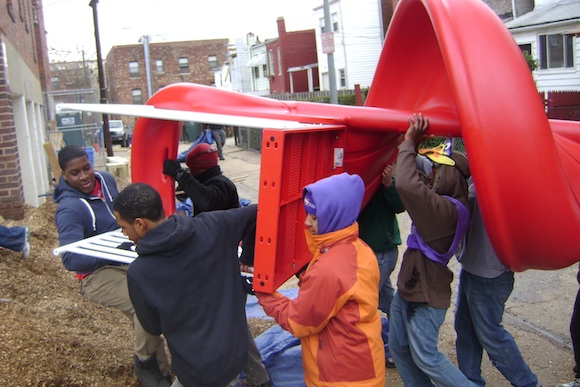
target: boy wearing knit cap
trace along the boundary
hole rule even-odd
[[[193,148],[186,156],[186,164],[191,172],[183,169],[178,161],[169,159],[164,162],[163,173],[175,179],[178,183],[178,188],[184,191],[187,197],[191,198],[193,205],[193,216],[205,211],[222,210],[239,207],[239,199],[235,184],[223,174],[218,164],[218,156],[216,150],[206,143],[200,143]]]
[[[357,175],[344,173],[325,178],[306,186],[303,191],[303,204],[306,212],[305,233],[307,244],[313,257],[301,278],[298,296],[292,300],[277,292],[270,294],[256,292],[259,301],[267,315],[273,317],[280,326],[301,340],[305,382],[308,386],[335,385],[364,387],[383,386],[385,381],[384,349],[381,334],[381,321],[378,309],[378,287],[380,276],[376,258],[371,248],[358,237],[358,225],[356,221],[360,211],[365,188],[362,179]]]
[[[187,154],[185,162],[189,169],[190,173],[183,169],[177,160],[165,160],[163,172],[178,181],[179,186],[192,201],[193,207],[193,216],[210,211],[231,209],[240,207],[239,198],[235,184],[223,174],[218,164],[218,155],[215,149],[206,143],[199,143]],[[272,385],[270,379],[252,335],[248,328],[248,349],[249,360],[244,370],[247,384],[262,387],[268,387]],[[245,248],[240,259],[240,265],[253,266],[253,249]]]

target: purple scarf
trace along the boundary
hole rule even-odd
[[[458,200],[448,196],[443,196],[455,204],[458,210],[458,217],[456,231],[454,239],[448,251],[442,254],[436,252],[426,244],[418,233],[413,223],[412,225],[411,232],[407,240],[407,244],[408,248],[420,250],[428,259],[446,265],[457,249],[466,232],[469,227],[470,221],[470,215],[468,209]]]

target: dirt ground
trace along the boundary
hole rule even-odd
[[[32,251],[29,259],[23,261],[20,254],[0,247],[0,386],[140,386],[132,372],[132,329],[129,321],[116,310],[99,306],[85,299],[79,294],[77,281],[73,274],[67,272],[52,251],[58,244],[54,218],[55,205],[49,202],[38,208],[27,208],[25,218],[20,221],[7,221],[0,219],[1,223],[7,225],[25,225],[30,226]],[[509,326],[527,361],[546,386],[565,381],[572,377],[572,355],[570,349],[557,344],[534,332]],[[451,307],[447,315],[448,320],[441,331],[440,349],[455,362],[454,334]],[[510,386],[486,359],[484,373],[489,386]],[[272,322],[253,318],[250,323],[255,336],[271,326]],[[387,386],[403,386],[396,370],[387,369]]]

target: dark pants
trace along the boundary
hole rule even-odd
[[[219,159],[223,158],[223,146],[225,145],[226,139],[226,133],[224,129],[213,130],[212,128],[212,135],[215,141]]]
[[[580,288],[577,294],[571,319],[570,328],[570,332],[572,341],[575,363],[574,371],[576,376],[576,378],[580,378]]]

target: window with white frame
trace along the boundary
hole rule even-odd
[[[164,67],[163,60],[158,59],[158,60],[155,61],[156,71],[158,73],[164,73]]]
[[[132,92],[132,96],[133,104],[143,104],[143,98],[141,89],[133,89]]]
[[[179,73],[188,73],[190,72],[189,63],[189,58],[185,57],[181,57],[178,59],[179,69]]]
[[[208,58],[208,65],[210,70],[214,70],[218,68],[219,67],[218,62],[217,56],[215,55],[209,55]]]
[[[574,42],[573,35],[559,34],[549,34],[547,35],[540,35],[538,49],[539,55],[540,69],[569,68],[574,68]]]
[[[273,52],[274,51],[270,50],[268,52],[268,67],[270,70],[269,75],[274,76],[274,59]]]
[[[339,29],[339,20],[338,13],[334,13],[332,14],[331,15],[331,32],[337,32]],[[325,32],[324,28],[325,26],[325,21],[324,17],[319,19],[319,24],[321,32]]]
[[[279,47],[277,48],[277,52],[278,70],[278,75],[281,76],[282,76],[282,70],[283,72],[282,65],[281,52],[281,48]]]
[[[346,76],[345,69],[341,69],[339,70],[340,82],[340,86],[341,88],[345,88],[346,86]]]
[[[339,29],[338,14],[336,13],[332,13],[331,16],[332,30],[333,32],[337,32]]]
[[[129,61],[129,69],[130,77],[139,77],[140,75],[139,62],[135,61],[131,61],[130,63]]]
[[[52,89],[54,90],[58,90],[59,86],[59,78],[54,76],[52,77],[51,78]]]
[[[257,66],[252,68],[254,77],[256,79],[258,79],[260,76],[259,66]]]

